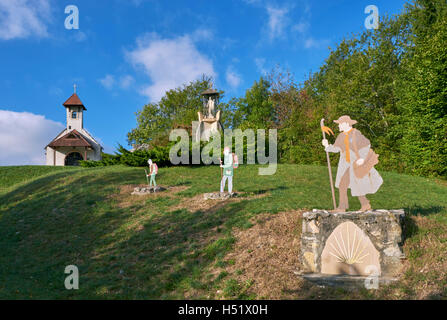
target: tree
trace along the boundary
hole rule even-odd
[[[413,22],[416,27],[414,44],[409,59],[407,73],[403,86],[407,88],[403,101],[405,112],[404,123],[407,129],[403,137],[402,152],[405,165],[410,172],[423,175],[436,175],[447,176],[447,46],[447,3],[438,1],[420,1],[414,8]]]
[[[269,74],[269,80],[271,84],[271,99],[274,110],[275,125],[278,130],[278,149],[281,161],[293,163],[323,163],[323,157],[320,157],[321,147],[320,149],[321,134],[319,128],[319,122],[323,115],[323,108],[317,102],[308,81],[301,86],[297,84],[292,73],[287,70],[282,70],[278,67]]]
[[[270,83],[262,77],[257,81],[255,81],[251,88],[247,89],[244,97],[238,98],[233,98],[228,104],[228,108],[234,110],[234,115],[231,127],[244,129],[248,128],[255,129],[266,129],[270,127],[273,122],[273,108],[272,103],[270,100]]]

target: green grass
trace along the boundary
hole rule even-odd
[[[185,209],[170,210],[184,200],[205,192],[217,191],[219,187],[220,171],[218,167],[183,167],[161,168],[157,177],[157,183],[167,186],[184,186],[188,188],[174,195],[142,201],[133,201],[127,206],[122,205],[123,199],[118,196],[121,186],[146,183],[143,169],[118,166],[91,168],[75,168],[32,166],[20,167],[0,167],[0,299],[81,299],[149,299],[214,298],[219,289],[229,298],[257,298],[248,292],[251,282],[239,284],[225,274],[212,276],[209,271],[231,250],[235,239],[232,232],[234,227],[249,228],[251,224],[248,219],[260,213],[272,213],[303,208],[331,208],[331,197],[326,168],[317,166],[280,165],[274,176],[258,176],[258,166],[241,166],[236,172],[234,187],[237,191],[265,195],[230,203],[212,213],[198,210],[192,213]],[[373,208],[404,208],[413,216],[423,216],[440,226],[447,226],[447,187],[443,181],[383,172],[384,184],[377,194],[370,197]],[[409,221],[410,236],[408,240],[413,245],[407,255],[417,264],[424,252],[418,245],[426,235],[435,236],[442,229],[417,227]],[[66,290],[64,286],[64,267],[73,264],[78,266],[80,274],[80,290]],[[416,271],[409,273],[410,284],[438,276],[433,273],[422,280],[415,277]],[[351,208],[357,210],[360,206],[357,199],[350,198]],[[401,290],[411,290],[410,285]]]
[[[69,167],[37,166],[9,166],[5,167],[0,167],[0,192],[5,190],[14,185],[16,185],[22,182],[28,182],[33,179],[49,174],[61,171],[74,170],[79,169],[74,167]]]

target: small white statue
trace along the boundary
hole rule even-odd
[[[214,106],[214,101],[210,96],[207,104],[208,110],[208,118],[213,118],[214,111],[215,105]]]

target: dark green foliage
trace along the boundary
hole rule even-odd
[[[138,150],[131,152],[124,148],[125,147],[120,146],[118,150],[120,153],[120,162],[125,165],[137,167],[147,166],[148,159],[152,159],[153,162],[157,163],[158,166],[162,167],[170,164],[169,159],[169,147],[156,146],[148,150]]]
[[[436,175],[447,176],[447,17],[446,12],[447,4],[443,7],[436,10],[436,6],[429,6],[430,11],[424,14],[417,12],[417,14],[430,24],[430,30],[424,29],[419,31],[424,35],[430,32],[430,36],[424,37],[417,37],[415,41],[417,45],[413,48],[411,60],[409,62],[408,72],[405,84],[408,89],[405,93],[404,100],[406,129],[403,137],[402,150],[407,168],[410,172],[423,175]]]
[[[312,89],[305,82],[304,87],[299,87],[294,80],[293,76],[288,72],[276,71],[270,75],[272,84],[271,93],[271,98],[275,112],[275,123],[278,130],[278,149],[279,157],[282,162],[295,163],[305,163],[309,164],[324,163],[324,152],[321,147],[321,132],[319,129],[320,121],[324,114],[323,109],[317,102],[312,93]]]
[[[161,146],[156,146],[148,150],[135,150],[133,153],[122,146],[120,144],[115,155],[107,154],[103,154],[103,159],[100,161],[93,161],[89,160],[85,161],[80,161],[80,165],[84,167],[93,167],[115,165],[119,164],[136,167],[143,167],[148,165],[147,163],[148,159],[152,159],[153,162],[157,163],[157,165],[161,167],[170,165],[169,156],[169,150],[170,146],[163,147]]]
[[[120,160],[120,156],[119,154],[111,155],[113,154],[102,153],[102,159],[101,161],[87,160],[83,160],[79,161],[80,166],[85,167],[96,167],[103,166],[116,165],[121,163]]]
[[[325,159],[320,140],[322,136],[318,126],[321,118],[330,119],[325,123],[337,132],[337,126],[331,122],[346,113],[359,122],[355,125],[371,142],[372,146],[380,156],[378,168],[424,175],[447,176],[447,24],[447,5],[445,0],[418,0],[410,5],[399,15],[392,18],[382,17],[379,29],[362,33],[343,40],[330,54],[318,72],[312,75],[299,87],[288,73],[272,72],[271,99],[275,107],[279,132],[279,152],[281,161],[296,163],[324,163]]]
[[[231,128],[239,128],[244,129],[249,128],[253,129],[264,128],[268,128],[272,126],[274,117],[274,112],[269,90],[270,88],[270,83],[262,77],[257,81],[255,81],[252,87],[246,91],[245,97],[233,99],[229,102],[230,109],[235,110]]]
[[[115,165],[123,165],[135,167],[146,167],[148,159],[152,159],[159,167],[171,166],[170,153],[171,148],[178,143],[180,146],[180,138],[176,141],[171,141],[165,146],[156,146],[146,149],[131,151],[119,144],[117,151],[114,155],[103,153],[101,161],[97,161],[89,160],[80,162],[81,167],[95,167]],[[191,136],[186,143],[186,148],[188,148],[189,159],[187,165],[207,165],[211,163],[204,163],[202,156],[199,163],[193,163],[193,148],[199,148],[202,152],[205,147],[216,139],[221,139],[216,145],[220,146],[220,154],[214,155],[211,148],[210,155],[212,159],[216,158],[215,163],[218,163],[219,158],[223,159],[223,151],[225,146],[225,134],[211,138],[210,142],[201,141],[200,143],[192,142]],[[257,148],[263,148],[259,151],[264,155],[268,156],[271,148],[268,143],[268,137],[269,133],[267,130],[264,135],[267,142],[264,146],[258,146],[256,133],[254,137],[255,144],[250,144],[247,138],[243,139],[243,152],[238,154],[239,164],[247,163],[248,158],[247,153],[249,150],[253,150],[255,163],[259,163],[256,155],[258,151]],[[232,152],[236,153],[240,150],[236,150],[236,138],[233,136],[231,140],[231,148]],[[178,150],[178,156],[181,156],[181,150]]]

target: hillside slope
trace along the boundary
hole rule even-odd
[[[0,289],[0,299],[22,298],[59,299],[97,298],[101,299],[238,298],[444,298],[447,294],[447,185],[442,181],[383,172],[384,184],[377,194],[370,197],[374,208],[405,208],[409,216],[407,220],[408,234],[404,249],[407,259],[405,273],[399,283],[373,291],[352,292],[314,287],[297,280],[290,281],[278,275],[278,289],[274,294],[262,289],[265,280],[247,270],[233,267],[239,265],[237,250],[249,250],[241,246],[247,236],[260,231],[258,239],[275,231],[276,226],[284,226],[284,235],[277,239],[292,239],[281,244],[286,250],[276,247],[271,249],[291,253],[285,259],[291,268],[299,268],[295,253],[300,243],[291,245],[301,232],[299,216],[303,209],[332,207],[326,167],[313,166],[279,165],[277,173],[272,176],[258,176],[258,166],[242,166],[235,172],[234,190],[243,193],[242,197],[224,202],[202,202],[201,193],[219,190],[220,170],[217,166],[161,168],[156,180],[160,184],[171,188],[164,193],[139,197],[129,195],[134,186],[145,183],[144,171],[140,168],[121,167],[77,168],[28,167],[26,171],[11,167],[0,168]],[[80,290],[64,289],[65,267],[72,264],[78,266],[80,274]],[[360,206],[357,199],[350,198],[351,208],[357,210]],[[262,222],[270,218],[282,218],[280,224]],[[297,278],[290,269],[286,276]],[[250,251],[254,259],[257,255],[255,248]]]

